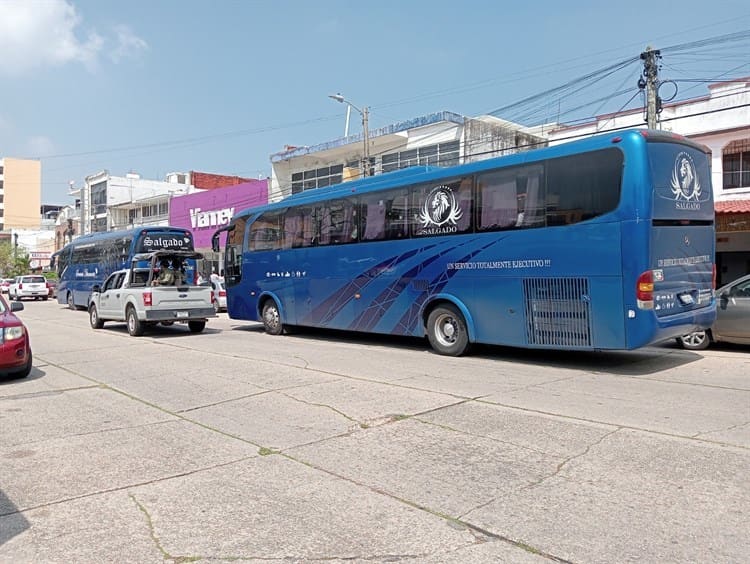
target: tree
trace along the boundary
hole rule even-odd
[[[30,259],[25,249],[20,248],[16,249],[10,241],[2,241],[0,244],[0,273],[2,273],[2,277],[9,278],[25,274],[29,272],[30,266]]]

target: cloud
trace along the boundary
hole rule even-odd
[[[125,58],[140,53],[149,46],[126,26],[116,26],[111,39],[107,39],[93,29],[80,30],[82,20],[72,3],[67,0],[46,0],[42,3],[25,0],[2,0],[0,23],[0,51],[2,58],[0,73],[18,75],[45,66],[60,66],[73,63],[82,64],[92,71],[98,67],[100,55],[108,45],[114,45],[110,54],[111,60],[116,63]]]
[[[122,59],[136,57],[148,49],[148,45],[145,40],[139,37],[126,25],[118,25],[115,30],[117,45],[110,55],[111,60],[115,63],[119,63]]]

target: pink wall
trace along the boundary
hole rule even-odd
[[[187,195],[172,198],[170,202],[169,226],[189,228],[194,235],[195,249],[210,249],[212,236],[217,229],[228,224],[233,214],[242,210],[268,203],[268,180],[257,180],[217,189],[202,191]]]

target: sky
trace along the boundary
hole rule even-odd
[[[163,180],[169,172],[200,171],[262,179],[271,175],[270,156],[289,146],[313,146],[343,137],[347,107],[327,97],[339,92],[358,109],[369,108],[369,129],[445,110],[468,116],[490,114],[528,126],[553,121],[573,121],[643,105],[637,85],[643,67],[638,55],[647,48],[662,49],[660,95],[677,100],[704,96],[708,82],[750,76],[750,3],[745,0],[705,0],[604,2],[600,0],[515,2],[420,0],[382,0],[375,2],[332,0],[0,0],[0,157],[35,158],[42,162],[42,204],[73,204],[69,187],[82,187],[86,176],[105,170],[118,177],[133,171],[148,179]],[[352,111],[350,134],[361,131],[360,114]]]

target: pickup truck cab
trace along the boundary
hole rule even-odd
[[[186,323],[192,333],[203,332],[208,318],[216,317],[214,302],[215,298],[212,289],[187,282],[181,275],[180,267],[186,259],[203,258],[200,253],[189,251],[157,251],[135,255],[129,269],[115,271],[107,278],[102,286],[94,284],[88,306],[90,323],[93,329],[101,329],[106,321],[125,321],[130,336],[141,336],[148,327],[158,324],[169,325],[175,323]]]

